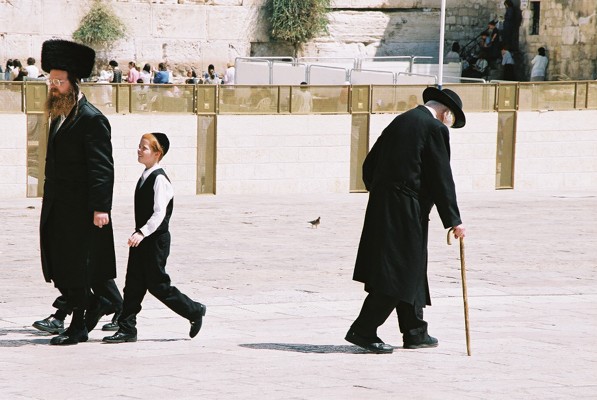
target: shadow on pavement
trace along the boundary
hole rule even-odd
[[[333,353],[356,354],[371,354],[371,353],[356,346],[350,345],[324,345],[302,344],[276,343],[254,343],[252,344],[241,344],[238,346],[252,349],[265,350],[271,350],[286,351],[304,353],[316,353],[329,354]]]

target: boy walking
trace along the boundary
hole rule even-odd
[[[119,330],[113,335],[102,338],[104,342],[111,343],[133,342],[137,341],[136,316],[141,310],[141,303],[147,291],[175,312],[190,321],[191,325],[189,334],[191,338],[195,337],[201,328],[203,317],[206,311],[206,306],[189,298],[172,285],[165,268],[170,249],[170,235],[168,226],[173,207],[173,189],[168,177],[158,163],[169,150],[169,140],[164,133],[147,133],[142,136],[138,150],[138,161],[146,166],[135,191],[135,231],[127,241],[130,248],[124,292],[123,312],[118,320]]]

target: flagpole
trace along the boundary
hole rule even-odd
[[[438,60],[439,58],[438,79],[438,87],[441,91],[443,83],[443,71],[444,49],[445,23],[445,18],[446,0],[441,0],[440,19],[440,28],[439,51],[439,55]]]

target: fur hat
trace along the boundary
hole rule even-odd
[[[168,138],[165,133],[156,132],[150,133],[155,137],[162,148],[163,150],[163,156],[168,152],[170,145],[170,143]]]
[[[95,51],[89,47],[81,44],[70,41],[56,39],[52,39],[44,42],[42,46],[41,63],[42,69],[49,73],[52,69],[63,70],[68,72],[80,79],[90,77],[95,61]]]
[[[427,87],[423,93],[423,99],[426,104],[427,101],[434,100],[446,106],[453,112],[455,120],[452,128],[460,128],[465,126],[466,122],[466,118],[462,108],[462,102],[459,96],[453,91],[449,89],[445,89],[441,90],[435,87]]]

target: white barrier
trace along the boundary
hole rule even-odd
[[[393,72],[389,71],[382,71],[360,70],[350,70],[350,83],[354,85],[365,84],[365,85],[372,84],[394,84],[395,76]]]
[[[346,68],[329,66],[315,65],[308,65],[308,83],[312,85],[343,85],[347,82],[348,78],[348,71]]]
[[[293,65],[288,63],[274,62],[272,64],[272,84],[277,85],[298,85],[303,82],[307,82],[307,66],[303,64],[297,65]]]
[[[268,60],[258,59],[253,59],[253,60],[237,58],[235,64],[235,84],[244,84],[265,85],[270,84],[270,63]]]

